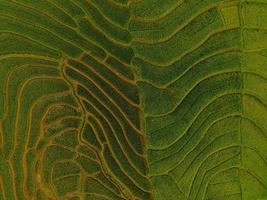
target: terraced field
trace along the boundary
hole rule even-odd
[[[262,200],[267,198],[267,16],[267,0],[37,0],[0,0],[0,200]]]

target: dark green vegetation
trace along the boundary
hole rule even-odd
[[[91,0],[0,0],[0,200],[258,200],[267,198],[267,4],[265,0]]]

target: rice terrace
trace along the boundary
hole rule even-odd
[[[0,200],[262,200],[267,199],[267,0],[0,0]]]

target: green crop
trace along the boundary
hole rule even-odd
[[[266,199],[267,193],[267,0],[0,0],[0,200],[249,200]]]

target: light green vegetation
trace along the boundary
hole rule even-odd
[[[265,199],[267,195],[267,9],[267,1],[261,0],[0,0],[0,200],[250,200]]]

